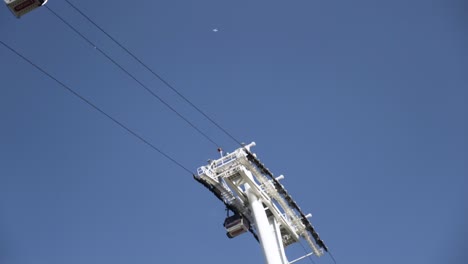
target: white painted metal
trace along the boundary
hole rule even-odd
[[[279,224],[276,220],[275,217],[270,217],[268,218],[270,225],[271,229],[274,231],[275,237],[275,241],[280,251],[279,253],[282,259],[282,262],[285,263],[289,263],[286,256],[285,251],[285,249],[283,243],[280,229]]]
[[[309,221],[310,214],[306,216],[279,182],[285,176],[274,177],[249,149],[256,144],[252,143],[236,150],[231,153],[227,153],[216,160],[210,161],[208,165],[198,168],[195,179],[209,189],[233,211],[249,221],[253,225],[249,231],[259,238],[267,264],[289,264],[285,252],[285,247],[298,241],[302,237],[309,245],[314,255],[321,256],[325,247]]]
[[[285,257],[281,256],[281,252],[284,252],[282,243],[277,243],[277,239],[274,231],[268,220],[265,209],[260,199],[248,184],[245,184],[245,187],[247,195],[249,206],[251,208],[257,229],[259,234],[260,244],[261,244],[265,259],[267,264],[288,264],[287,260],[284,261]]]
[[[291,264],[292,264],[305,258],[310,256],[314,254],[312,251],[311,253],[309,253],[292,261],[288,263]]]

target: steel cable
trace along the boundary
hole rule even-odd
[[[242,146],[241,142],[238,140],[230,133],[217,122],[208,115],[181,93],[172,85],[159,74],[157,73],[146,64],[132,52],[118,41],[111,35],[105,30],[101,27],[92,19],[81,10],[68,0],[65,0],[70,6],[87,20],[104,34],[134,59],[150,72],[154,76],[158,79],[165,85],[178,95],[181,98],[198,112],[234,141]]]
[[[191,122],[174,108],[162,98],[159,96],[144,84],[140,81],[132,74],[108,55],[107,53],[102,50],[90,40],[63,18],[50,8],[47,6],[45,6],[49,11],[66,25],[77,34],[90,45],[116,66],[130,77],[155,98],[159,100],[163,104],[188,124],[200,134],[217,147],[221,146],[218,144],[205,133],[199,129],[196,125]]]
[[[44,74],[57,83],[63,88],[77,97],[82,101],[90,106],[94,109],[102,114],[119,126],[141,141],[147,145],[152,149],[158,152],[166,158],[193,176],[193,172],[172,157],[160,149],[155,146],[147,140],[119,121],[110,115],[93,103],[84,97],[64,83],[59,80],[51,74],[46,71],[33,62],[29,59],[14,49],[7,44],[0,40],[0,44],[1,44],[22,59]]]

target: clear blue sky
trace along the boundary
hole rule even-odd
[[[75,4],[242,142],[257,141],[254,151],[275,175],[286,175],[283,183],[304,211],[313,214],[312,222],[340,264],[447,263],[466,263],[468,227],[467,189],[468,167],[468,35],[467,4],[463,1],[376,1],[366,0],[344,1],[209,0],[191,1],[112,1],[72,0]],[[222,226],[225,214],[223,206],[188,174],[69,93],[0,45],[0,264],[179,263],[263,263],[263,257],[256,241],[248,234],[229,241]],[[218,154],[215,147],[131,80],[43,7],[17,20],[4,5],[0,10],[0,38],[193,171]],[[48,6],[64,17],[136,76],[229,151],[238,148],[236,144],[188,106],[62,1],[49,1]],[[293,247],[288,251],[290,259],[300,256],[302,249]],[[316,264],[330,264],[331,259],[315,259]]]

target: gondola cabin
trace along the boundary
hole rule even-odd
[[[230,216],[226,218],[224,222],[224,226],[227,232],[227,236],[230,238],[233,238],[248,231],[250,228],[250,224],[248,220],[244,218],[237,214],[232,215],[234,216]]]
[[[6,5],[7,5],[14,15],[18,18],[27,13],[41,6],[46,4],[47,0],[5,0]]]

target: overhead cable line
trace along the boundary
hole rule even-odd
[[[40,67],[29,59],[14,49],[7,44],[0,40],[0,44],[1,44],[22,59],[44,74],[57,83],[63,88],[77,97],[82,101],[90,106],[97,111],[105,116],[119,126],[141,141],[147,145],[152,149],[158,152],[166,158],[193,176],[193,172],[179,162],[175,159],[151,143],[147,140],[119,121],[110,115],[93,103],[65,84],[49,73],[45,70]]]
[[[72,3],[67,0],[65,0],[70,6],[86,19],[104,34],[133,58],[151,73],[164,84],[174,92],[187,103],[208,120],[234,141],[240,145],[242,145],[240,141],[235,138],[235,137],[219,124],[193,103],[160,75],[153,70],[133,53],[129,49],[124,46],[105,30],[101,27],[82,11]]]
[[[328,252],[332,260],[333,260],[334,264],[337,264],[337,262],[333,255],[331,251]]]
[[[63,18],[47,6],[45,6],[49,11],[77,34],[90,45],[99,52],[116,66],[124,72],[135,81],[155,98],[159,100],[163,104],[172,111],[178,116],[182,119],[194,129],[209,141],[215,145],[215,146],[220,147],[220,145],[218,144],[205,133],[199,129],[199,128],[180,113],[162,98],[159,96],[144,84],[140,81],[132,74],[121,65],[113,59],[105,52],[102,50],[88,38],[85,36]]]
[[[309,256],[306,248],[303,243],[300,240],[298,241],[306,255],[308,260],[313,264],[316,264],[314,260],[310,257],[312,256],[310,254]]]

